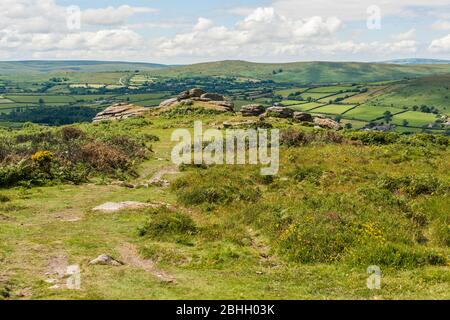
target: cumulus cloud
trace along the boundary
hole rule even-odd
[[[106,25],[104,26],[112,25],[123,24],[132,16],[139,13],[152,13],[157,11],[156,9],[147,7],[132,7],[128,5],[123,5],[116,8],[111,6],[106,8],[94,9],[88,9],[82,12],[82,22],[92,25]]]
[[[448,34],[448,35],[442,38],[433,40],[430,45],[428,49],[432,52],[439,53],[450,53],[450,34]]]
[[[184,54],[199,55],[210,55],[215,56],[225,53],[234,54],[238,51],[247,53],[251,55],[266,55],[278,51],[290,51],[280,48],[298,46],[304,43],[318,42],[325,41],[342,27],[342,22],[334,17],[325,18],[317,16],[306,19],[290,19],[277,13],[275,9],[271,7],[257,8],[233,26],[229,27],[215,25],[211,20],[200,18],[197,23],[190,31],[176,35],[172,38],[164,38],[159,40],[160,55],[175,56]]]

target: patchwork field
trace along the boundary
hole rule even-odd
[[[355,107],[355,105],[344,105],[334,104],[330,104],[325,106],[314,109],[314,113],[319,113],[330,114],[335,115],[342,114],[347,111]]]

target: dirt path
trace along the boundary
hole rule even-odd
[[[155,265],[153,261],[144,259],[140,257],[135,246],[131,244],[126,243],[119,249],[123,262],[129,265],[142,269],[158,278],[163,282],[170,283],[174,283],[176,282],[174,277],[169,275],[163,271],[158,269]]]

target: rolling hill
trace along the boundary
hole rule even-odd
[[[303,62],[278,64],[256,63],[241,61],[220,61],[218,62],[205,63],[161,69],[152,71],[151,74],[159,76],[172,77],[215,76],[230,76],[254,79],[272,80],[276,82],[317,83],[353,82],[357,81],[361,82],[385,80],[393,80],[439,74],[450,73],[450,65],[402,65],[348,62]]]
[[[164,65],[148,63],[103,61],[42,61],[34,60],[32,61],[8,61],[0,62],[0,74],[8,75],[13,74],[36,73],[59,72],[69,71],[74,72],[100,72],[123,71],[138,70],[145,71],[168,67]]]

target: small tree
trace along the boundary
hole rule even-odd
[[[390,111],[386,111],[385,113],[384,111],[383,118],[386,122],[387,123],[391,122],[392,121],[392,117],[393,117],[391,112]]]
[[[405,118],[402,122],[403,126],[407,127],[409,124],[409,123]]]

